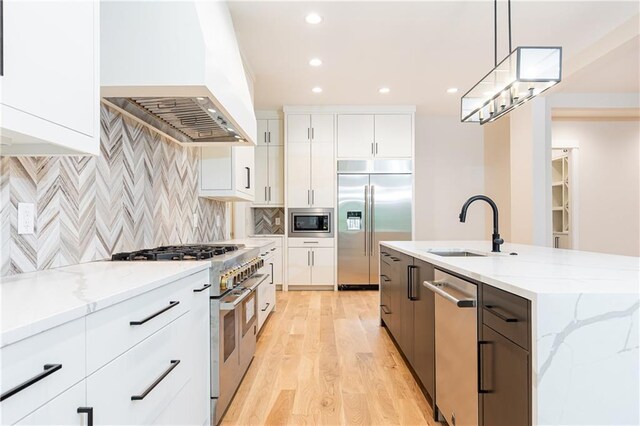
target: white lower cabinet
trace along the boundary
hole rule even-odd
[[[37,426],[50,424],[53,425],[68,425],[91,426],[88,419],[94,414],[89,412],[92,408],[86,406],[86,383],[83,379],[81,382],[73,386],[46,404],[19,421],[16,425],[30,425]]]
[[[272,268],[273,280],[275,285],[283,285],[283,263],[284,265],[283,256],[283,251],[281,245],[280,247],[276,246],[273,251]]]
[[[288,285],[293,286],[300,285],[304,286],[309,285],[321,285],[323,286],[334,285],[335,281],[335,272],[334,247],[319,246],[309,247],[310,246],[288,247]]]
[[[181,279],[9,345],[0,348],[1,373],[0,378],[0,424],[45,425],[89,425],[90,414],[95,424],[178,424],[201,425],[210,423],[210,308],[208,286],[210,271],[206,270]],[[101,351],[107,356],[98,356]],[[106,339],[106,345],[99,344]]]

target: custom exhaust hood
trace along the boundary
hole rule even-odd
[[[103,102],[180,144],[192,146],[231,145],[255,145],[257,130],[250,91],[229,12],[224,2],[191,1],[167,2],[136,0],[138,1],[101,2],[101,96]]]

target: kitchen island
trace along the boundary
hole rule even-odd
[[[485,337],[482,330],[502,332],[498,325],[506,330],[502,333],[515,349],[524,353],[529,372],[523,380],[528,386],[528,424],[639,424],[640,376],[638,347],[640,291],[640,258],[511,244],[503,244],[502,253],[490,253],[491,245],[488,241],[406,241],[381,243],[381,256],[396,257],[400,266],[410,268],[409,273],[402,271],[397,275],[401,282],[419,264],[457,276],[478,286],[478,348]],[[483,413],[483,400],[496,399],[511,383],[501,382],[500,369],[508,367],[495,360],[491,373],[484,372],[482,385],[478,379],[478,389],[493,388],[479,395],[479,424],[489,424],[488,412]],[[392,320],[385,323],[408,361],[413,361],[416,372],[420,374],[418,351],[422,342],[418,339],[407,345],[405,319],[401,319],[395,336]],[[509,310],[492,311],[487,291],[496,296],[513,298],[523,308],[521,319],[507,318]],[[424,280],[434,280],[433,272],[419,272],[417,283],[422,289]],[[525,324],[526,339],[508,330],[516,324]],[[381,258],[381,270],[383,287],[381,305],[385,305],[385,281],[394,279],[386,276]],[[408,296],[400,298],[405,305],[415,298],[410,284]],[[429,379],[432,383],[423,383],[433,398],[435,381]],[[383,307],[380,314],[384,322],[388,308]],[[423,324],[413,324],[413,330],[423,330]],[[496,327],[487,329],[486,324],[496,320]],[[460,251],[466,251],[468,256],[460,256]],[[414,319],[420,318],[416,307]],[[485,348],[491,356],[499,356]],[[482,288],[486,292],[483,304]]]

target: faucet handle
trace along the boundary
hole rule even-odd
[[[500,245],[504,243],[504,240],[501,238],[496,238],[492,241],[496,244]]]

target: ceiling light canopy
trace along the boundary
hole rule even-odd
[[[497,57],[497,0],[494,0],[494,61],[495,67],[467,92],[461,97],[461,121],[484,124],[495,120],[533,98],[561,81],[562,69],[562,48],[557,46],[521,46],[512,51],[511,46],[511,11],[510,0],[508,0],[509,55],[498,64]]]
[[[320,87],[313,87],[312,90],[313,93],[320,93],[322,92],[322,88]]]
[[[390,91],[391,90],[387,87],[383,87],[379,89],[379,93],[384,94],[388,94]]]
[[[314,66],[312,67],[317,67],[322,65],[322,60],[318,58],[313,58],[309,61],[309,65]]]
[[[459,89],[455,87],[452,87],[447,89],[447,93],[454,94],[452,93],[457,93]]]
[[[318,24],[322,22],[322,17],[316,13],[312,12],[313,13],[309,13],[305,18],[305,21],[309,24],[315,25]]]

